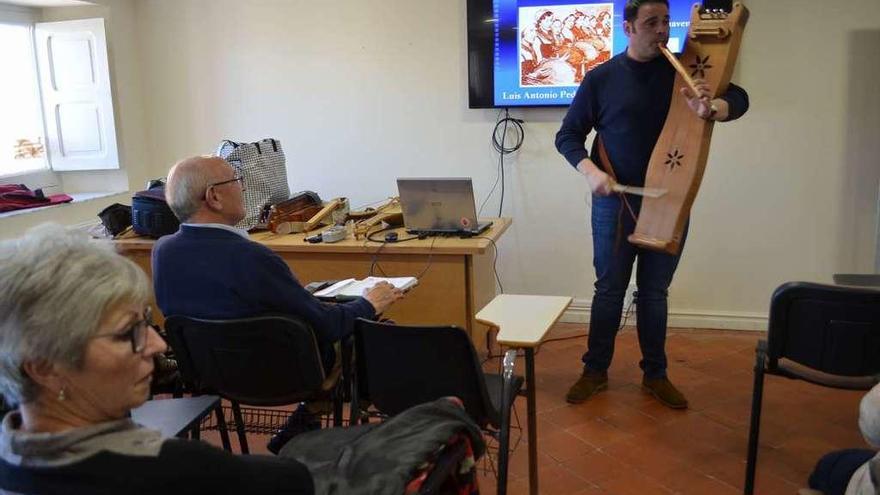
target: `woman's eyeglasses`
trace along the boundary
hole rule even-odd
[[[152,311],[150,307],[147,307],[143,315],[143,319],[134,322],[125,328],[123,331],[111,333],[94,335],[93,338],[111,337],[120,340],[126,340],[130,341],[133,353],[141,353],[146,347],[148,328],[153,325],[152,318]]]

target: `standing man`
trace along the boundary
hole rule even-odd
[[[591,218],[596,276],[595,293],[592,302],[587,353],[583,357],[583,375],[568,391],[566,401],[578,404],[608,387],[607,370],[612,360],[616,335],[619,328],[624,298],[635,260],[639,259],[636,272],[637,290],[636,296],[638,337],[642,353],[643,389],[668,407],[682,409],[688,406],[687,398],[668,380],[665,347],[667,319],[667,292],[680,256],[644,250],[625,241],[635,228],[635,220],[623,208],[621,197],[611,194],[614,181],[598,164],[598,142],[602,142],[618,179],[625,185],[643,186],[651,154],[664,125],[670,105],[675,77],[675,69],[660,53],[659,44],[665,45],[669,36],[669,9],[667,0],[629,0],[625,6],[623,28],[629,40],[627,49],[588,74],[580,86],[556,137],[556,147],[569,163],[585,176],[593,195]],[[713,99],[706,81],[696,80],[699,95],[686,88],[681,89],[691,109],[699,118],[718,121],[735,120],[748,110],[748,94],[732,83],[725,94]],[[598,132],[590,154],[585,148],[586,136],[594,129]],[[634,197],[628,201],[637,215],[641,199]]]

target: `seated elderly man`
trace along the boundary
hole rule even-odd
[[[150,287],[145,274],[133,262],[113,252],[112,248],[56,226],[41,226],[20,239],[0,242],[0,391],[8,403],[19,407],[4,417],[0,429],[0,493],[105,493],[148,494],[235,493],[312,494],[314,484],[306,467],[294,460],[263,456],[236,456],[201,442],[161,438],[160,433],[137,425],[128,416],[129,410],[143,404],[148,397],[155,356],[166,349],[166,344],[150,325],[149,309]]]
[[[354,320],[359,317],[373,319],[404,295],[389,283],[382,283],[369,290],[362,298],[343,304],[323,304],[304,289],[283,260],[268,248],[250,240],[246,232],[234,227],[245,215],[242,193],[242,181],[233,168],[222,158],[200,156],[182,160],[171,169],[166,187],[166,200],[181,223],[180,230],[175,234],[163,237],[155,244],[152,254],[153,281],[157,304],[164,314],[210,319],[232,319],[270,313],[284,313],[298,316],[308,322],[315,331],[326,370],[333,366],[335,354],[332,345],[353,332]],[[302,411],[294,422],[314,424],[314,420]],[[285,438],[279,437],[269,446],[274,452]]]

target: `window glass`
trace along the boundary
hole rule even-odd
[[[47,169],[46,151],[36,71],[34,51],[30,26],[17,24],[0,24],[0,65],[3,69],[3,73],[0,77],[0,135],[0,177]]]

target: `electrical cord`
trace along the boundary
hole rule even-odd
[[[366,236],[366,241],[373,242],[382,243],[382,245],[389,243],[388,241],[384,239],[378,240],[373,238],[374,235],[384,232],[397,229],[399,227],[391,226],[390,227],[386,227],[368,234]],[[399,238],[393,243],[399,243],[419,239],[419,236],[412,236],[404,238]],[[382,246],[379,247],[380,251]]]
[[[504,118],[501,117],[501,110],[499,112],[492,135],[492,145],[494,149],[499,155],[498,173],[496,175],[496,180],[480,207],[478,215],[481,214],[485,205],[494,193],[499,182],[501,183],[501,194],[497,216],[501,217],[505,193],[505,183],[504,156],[517,151],[521,148],[524,140],[524,129],[522,125],[525,122],[521,119],[510,117],[509,112],[509,108],[503,108]],[[515,140],[512,146],[506,146],[508,130],[515,134]],[[499,141],[499,129],[501,136]]]
[[[431,244],[429,248],[428,259],[425,267],[416,277],[419,281],[431,266],[432,262],[434,243],[436,240],[436,236],[432,238]]]
[[[505,114],[504,118],[497,119],[492,138],[494,149],[503,156],[517,151],[521,148],[524,138],[524,129],[522,125],[524,120],[516,118],[510,117],[508,108],[504,109]],[[505,147],[507,130],[510,125],[516,134],[516,140],[512,147]],[[503,124],[502,137],[498,141],[498,130]]]
[[[369,276],[373,276],[377,268],[383,277],[389,277],[381,267],[378,262],[378,255],[387,244],[392,243],[383,238],[379,240],[372,238],[376,235],[391,230],[398,228],[392,226],[383,228],[372,233],[368,232],[365,238],[364,247],[367,242],[377,242],[381,243],[377,250],[373,254],[369,272]],[[432,263],[434,243],[436,240],[436,236],[432,238],[428,254],[428,259],[426,265],[415,278],[419,281],[428,270]],[[410,241],[422,238],[421,236],[411,236],[404,238],[398,238],[393,244]]]
[[[635,304],[635,301],[637,297],[637,290],[634,294],[633,300],[631,300],[624,313],[623,320],[618,329],[618,331],[622,330],[626,325],[628,319],[632,313],[632,309]]]
[[[487,239],[492,243],[493,247],[493,271],[494,275],[499,287],[500,293],[504,294],[504,290],[499,276],[497,268],[498,248],[495,240],[489,237],[485,236],[477,236],[474,238]]]
[[[381,243],[373,254],[369,272],[369,276],[373,276],[376,269],[384,276],[387,277],[378,262],[378,256],[382,250],[389,242],[383,237],[379,239],[373,238],[384,232],[396,229],[396,227],[386,227],[372,232],[367,232],[364,243],[364,247],[370,242]],[[503,286],[500,279],[497,268],[498,248],[496,241],[490,237],[486,236],[474,236],[471,238],[485,239],[490,241],[493,247],[493,273],[498,284],[500,293],[504,293]],[[434,244],[438,236],[434,234],[428,253],[428,259],[426,265],[415,278],[420,281],[432,264]],[[501,357],[501,355],[493,355],[491,349],[487,349],[487,357],[480,363],[483,364],[493,358]],[[406,238],[399,239],[393,243],[410,241],[416,239],[423,238],[420,236],[411,236]],[[487,337],[487,347],[490,340]],[[519,357],[524,354],[518,354]],[[535,354],[539,351],[536,349]]]

